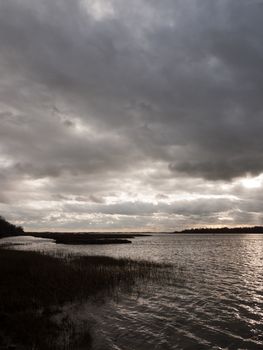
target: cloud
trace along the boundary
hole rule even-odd
[[[160,228],[176,214],[181,226],[204,220],[208,223],[219,220],[220,213],[232,211],[233,222],[237,222],[241,218],[233,213],[238,210],[248,214],[254,205],[246,197],[248,192],[235,185],[242,177],[259,175],[263,172],[262,113],[263,64],[262,33],[262,3],[245,1],[175,0],[154,1],[88,0],[48,0],[44,2],[29,0],[3,0],[0,4],[0,124],[0,180],[3,190],[0,199],[3,210],[8,213],[20,212],[28,221],[33,207],[50,200],[62,205],[60,215],[68,216],[68,200],[92,202],[90,209],[107,216],[122,215],[122,220],[116,221],[116,227],[147,226],[152,220],[157,225],[155,215],[159,216]],[[223,204],[218,200],[213,213],[210,209],[211,198],[218,195],[219,189],[223,191]],[[197,210],[195,199],[205,197],[201,210]],[[27,214],[15,206],[16,201],[29,208]],[[51,216],[52,207],[46,211],[47,218]],[[54,225],[49,220],[40,227]],[[143,221],[133,218],[141,213]],[[239,198],[234,204],[228,197]],[[247,215],[250,221],[255,217]]]

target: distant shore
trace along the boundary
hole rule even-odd
[[[255,233],[259,234],[263,234],[263,226],[248,226],[246,227],[234,227],[228,228],[230,227],[209,228],[205,227],[206,228],[193,228],[187,229],[180,231],[175,231],[171,233],[174,234],[229,234],[251,234]]]

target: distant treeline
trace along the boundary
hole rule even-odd
[[[8,236],[13,236],[20,235],[24,234],[24,231],[22,227],[21,226],[17,226],[10,223],[2,217],[0,215],[0,238]]]
[[[174,233],[263,233],[263,226],[255,226],[251,227],[235,227],[231,228],[227,227],[213,228],[196,228],[186,229],[182,231],[174,231]]]

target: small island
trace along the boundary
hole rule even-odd
[[[57,244],[78,245],[101,244],[128,244],[132,243],[131,239],[142,236],[147,236],[149,235],[134,233],[110,233],[88,232],[27,232],[27,236],[28,235],[35,237],[49,239],[53,239]]]

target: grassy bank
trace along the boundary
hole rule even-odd
[[[13,343],[22,345],[29,349],[90,349],[92,341],[88,327],[76,327],[70,320],[65,318],[59,324],[54,316],[60,313],[61,308],[68,303],[84,302],[93,298],[100,298],[105,295],[113,295],[121,288],[131,290],[137,281],[145,282],[164,278],[162,265],[149,262],[138,262],[125,259],[116,259],[108,257],[98,256],[59,258],[36,253],[1,249],[0,254],[0,345]]]

